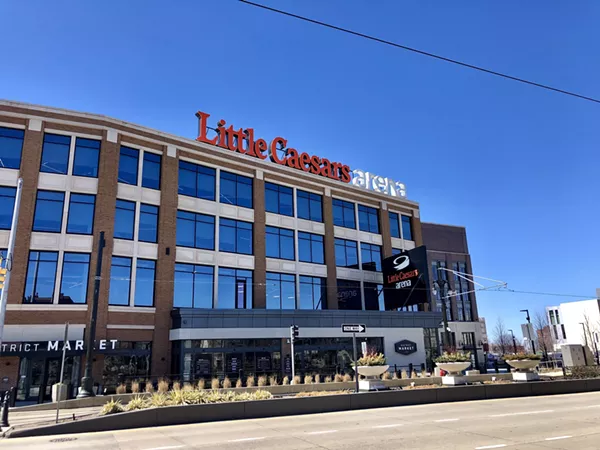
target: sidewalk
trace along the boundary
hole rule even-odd
[[[11,408],[9,411],[9,423],[12,428],[34,427],[56,423],[56,410],[34,411],[19,411],[19,408]],[[96,415],[100,411],[101,407],[87,407],[89,408],[66,409],[60,411],[59,418],[59,422],[66,422],[73,421],[73,416],[76,420]]]

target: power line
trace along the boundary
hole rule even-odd
[[[246,0],[239,0],[240,2],[266,10],[297,19],[356,36],[397,48],[401,49],[457,65],[514,81],[544,89],[600,104],[600,100],[590,97],[528,80],[492,70],[428,52],[369,35],[306,17]]]

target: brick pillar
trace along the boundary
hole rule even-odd
[[[253,200],[254,210],[253,247],[255,266],[253,276],[253,309],[266,309],[266,244],[265,237],[266,225],[265,186],[262,171],[257,170],[256,175],[253,181]]]
[[[382,257],[385,258],[392,256],[392,248],[389,215],[386,202],[381,202],[379,212],[380,230],[382,237]]]
[[[327,294],[326,309],[338,309],[337,292],[337,274],[335,256],[335,246],[332,198],[330,192],[326,191],[323,197],[323,215],[325,227],[324,245],[325,249],[325,262],[327,266]]]
[[[170,374],[171,363],[170,359],[171,351],[171,345],[169,339],[169,332],[171,328],[171,313],[173,305],[176,250],[176,220],[178,200],[178,162],[174,152],[174,148],[169,146],[163,152],[161,175],[161,200],[159,212],[158,245],[158,256],[155,289],[155,326],[151,360],[152,366],[151,373],[154,377]],[[170,151],[173,156],[169,156]]]
[[[416,212],[411,218],[411,224],[413,236],[413,239],[415,243],[416,247],[423,245],[423,243],[421,223],[418,212]]]
[[[30,119],[24,137],[20,171],[20,176],[23,180],[23,185],[17,229],[17,236],[13,258],[11,278],[8,296],[8,303],[22,303],[23,299],[27,269],[31,236],[35,207],[43,141],[42,123],[38,120]]]
[[[0,392],[6,391],[13,387],[17,387],[18,382],[19,370],[20,358],[16,356],[9,357],[0,357]],[[7,382],[2,381],[5,377],[8,378]]]

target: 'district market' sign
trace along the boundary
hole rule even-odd
[[[49,340],[51,341],[33,342],[3,343],[0,349],[0,356],[5,356],[18,353],[41,352],[57,352],[65,350],[68,351],[84,351],[84,340],[67,341],[65,342],[57,340]],[[111,350],[115,350],[118,342],[118,340],[103,340],[96,341],[94,349],[100,351]]]

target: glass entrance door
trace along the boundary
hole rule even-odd
[[[25,357],[21,359],[17,399],[21,401],[32,402],[48,402],[52,400],[52,386],[60,381],[61,358],[57,357],[49,358],[29,358]],[[74,386],[78,381],[80,366],[80,356],[67,356],[65,360],[65,365],[63,381],[65,384]]]

